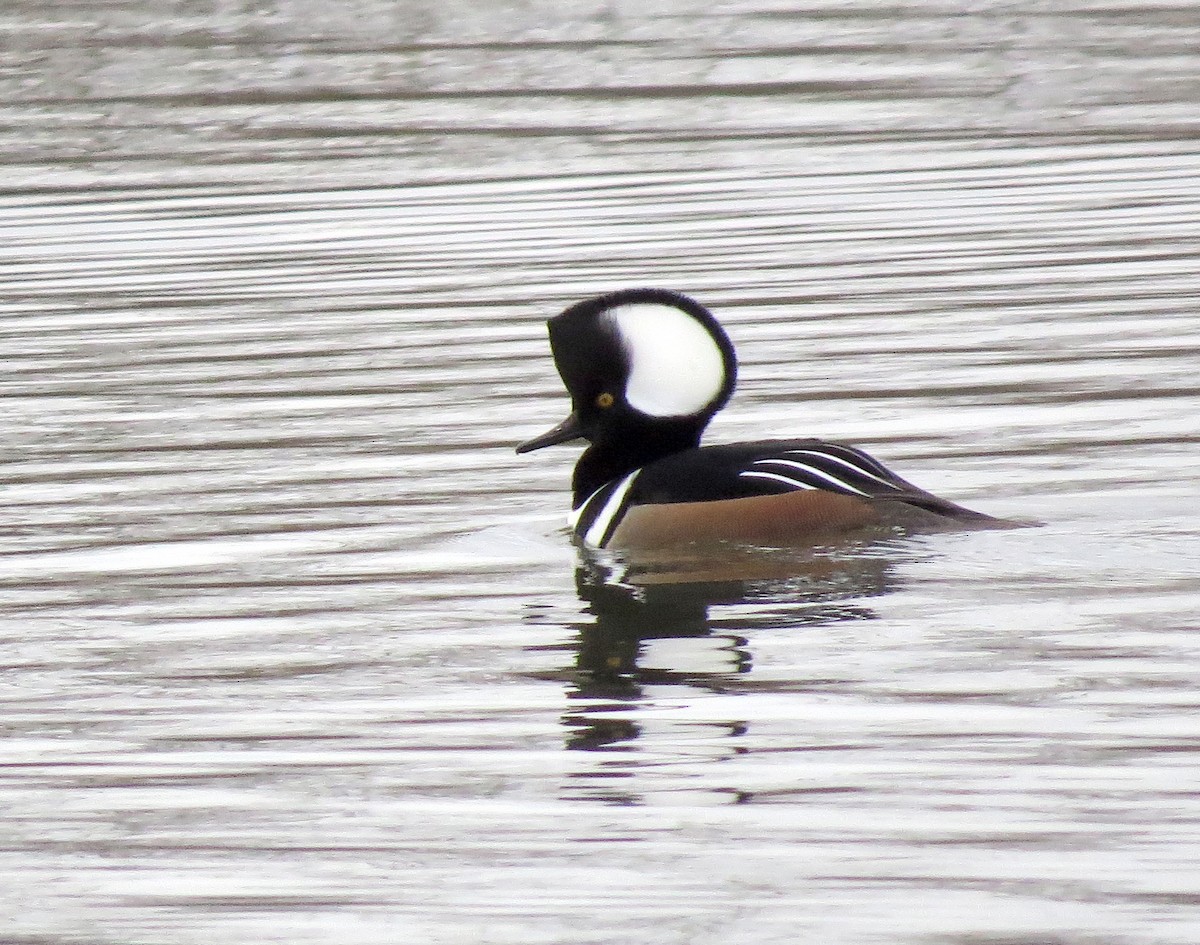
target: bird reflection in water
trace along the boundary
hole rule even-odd
[[[875,613],[861,601],[888,593],[897,581],[894,571],[899,549],[884,542],[804,551],[772,552],[723,548],[718,559],[695,551],[632,561],[582,547],[575,585],[585,606],[578,620],[567,623],[577,632],[574,640],[560,649],[574,651],[574,665],[557,675],[567,683],[569,707],[562,715],[569,749],[591,751],[631,751],[645,734],[637,719],[650,687],[681,686],[716,694],[783,687],[776,681],[753,679],[752,641],[756,633],[789,629],[802,630],[839,621],[874,619]],[[632,759],[626,758],[608,777],[628,776]],[[741,721],[724,723],[734,739],[746,730]],[[690,639],[695,645],[673,645]]]

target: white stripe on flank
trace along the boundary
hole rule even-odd
[[[641,469],[636,469],[625,477],[617,486],[582,538],[585,542],[596,547],[603,547],[609,528],[616,517],[621,511],[628,492]]]
[[[890,487],[894,489],[897,488],[894,484],[863,467],[841,457],[828,453],[812,450],[791,450],[786,452],[784,456],[812,456],[831,461]],[[790,462],[781,458],[780,460],[761,460],[758,462]],[[806,466],[803,468],[811,468]]]

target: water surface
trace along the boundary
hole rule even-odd
[[[1198,438],[1200,9],[1191,1],[1136,9],[1118,4],[818,6],[801,11],[765,4],[380,4],[9,4],[0,82],[0,351],[0,671],[0,911],[12,942],[762,942],[1191,945],[1200,935]],[[856,442],[930,490],[992,514],[1041,520],[1041,528],[846,543],[791,556],[679,563],[672,580],[635,588],[583,565],[562,529],[573,448],[515,457],[512,446],[559,419],[567,404],[549,358],[543,319],[590,293],[641,283],[684,289],[714,308],[740,349],[741,386],[709,440],[812,435]]]

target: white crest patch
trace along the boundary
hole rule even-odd
[[[605,315],[616,327],[629,355],[631,367],[625,393],[627,402],[642,413],[657,417],[687,416],[699,412],[717,397],[726,379],[725,366],[720,349],[706,327],[686,312],[669,305],[654,303],[634,303],[610,309]]]

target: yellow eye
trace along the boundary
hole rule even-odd
[[[614,403],[614,398],[612,394],[608,392],[602,392],[597,396],[596,401],[597,406],[603,409],[606,409],[612,407]]]

